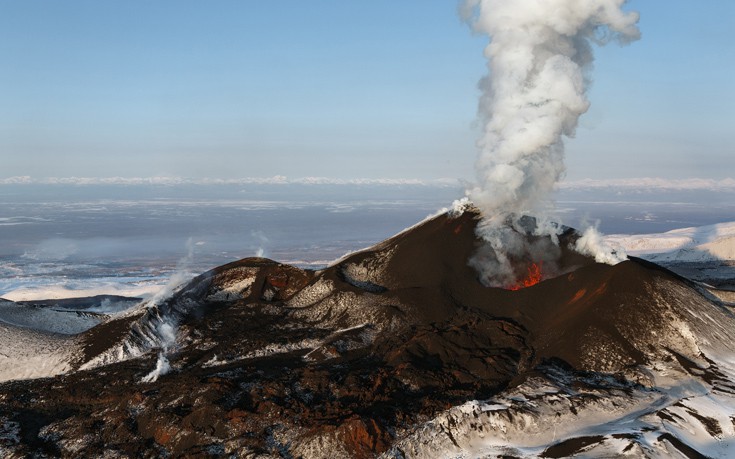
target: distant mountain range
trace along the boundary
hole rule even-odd
[[[606,237],[607,241],[622,247],[630,254],[654,261],[667,262],[702,262],[735,261],[735,222],[729,222],[699,227],[683,228],[657,234],[623,235],[610,235]]]
[[[628,253],[662,265],[683,276],[721,289],[713,292],[718,297],[731,303],[735,303],[735,222],[727,222],[719,224],[678,229],[657,234],[621,235],[610,235],[605,238],[609,244],[624,248]]]

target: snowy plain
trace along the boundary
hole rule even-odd
[[[194,275],[231,261],[250,256],[262,256],[306,268],[320,268],[349,252],[368,247],[420,221],[464,195],[462,183],[433,184],[411,183],[323,183],[315,180],[296,183],[179,184],[113,183],[0,183],[0,297],[15,301],[92,296],[99,294],[148,297],[160,290],[174,273]],[[552,211],[565,225],[580,228],[593,223],[614,242],[625,247],[630,254],[662,262],[717,256],[732,259],[731,225],[707,226],[735,220],[735,188],[674,188],[621,186],[591,187],[584,183],[560,188]]]
[[[725,222],[718,224],[676,229],[662,233],[629,235],[610,235],[606,237],[607,242],[624,248],[628,254],[642,257],[652,261],[669,262],[710,262],[735,260],[735,222]]]

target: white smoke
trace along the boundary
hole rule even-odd
[[[463,214],[472,204],[468,197],[464,197],[460,199],[453,201],[451,208],[446,208],[441,210],[440,213],[446,213],[452,218],[457,218]]]
[[[589,226],[583,233],[581,237],[575,242],[575,250],[582,254],[593,256],[598,263],[604,263],[613,265],[618,263],[627,259],[627,255],[624,249],[619,247],[614,248],[605,241],[601,233],[593,226]]]
[[[267,248],[270,242],[269,238],[261,231],[252,230],[251,233],[252,238],[256,240],[259,245],[255,252],[255,256],[261,258],[267,256]]]
[[[543,214],[555,186],[565,172],[563,136],[573,137],[580,115],[587,111],[589,104],[586,94],[593,57],[592,44],[603,45],[614,40],[622,44],[638,38],[637,13],[621,11],[625,0],[465,0],[461,7],[461,12],[474,31],[488,35],[491,41],[485,49],[489,73],[480,83],[482,94],[479,109],[483,130],[477,145],[480,150],[476,165],[477,184],[468,191],[468,195],[483,214],[485,221],[479,228],[480,234],[489,244],[496,264],[493,268],[499,276],[500,280],[486,279],[491,285],[502,285],[514,276],[509,259],[527,258],[531,255],[515,227],[522,214]]]
[[[160,348],[157,361],[156,366],[152,371],[140,380],[145,383],[154,382],[161,376],[170,372],[170,365],[167,356],[170,351],[174,349],[176,342],[177,323],[173,317],[157,315],[158,324],[155,326],[154,339]],[[166,285],[148,301],[147,307],[151,308],[155,308],[171,297],[178,288],[191,279],[193,275],[189,270],[193,261],[195,245],[192,238],[189,238],[186,245],[187,249],[187,255],[183,257],[178,261],[176,270],[169,279]]]
[[[189,281],[195,276],[191,271],[191,267],[193,263],[195,251],[195,246],[200,244],[195,244],[192,238],[189,238],[186,244],[187,254],[178,260],[174,273],[170,276],[165,286],[163,287],[149,299],[147,305],[151,307],[157,306],[167,299],[171,297],[178,287]]]
[[[561,254],[561,250],[558,244],[558,234],[561,227],[549,220],[523,219],[520,215],[516,218],[509,218],[501,225],[497,225],[495,221],[485,218],[478,224],[477,233],[487,242],[478,249],[469,261],[470,266],[474,267],[480,275],[480,280],[486,285],[500,287],[510,287],[517,284],[518,279],[524,277],[531,263],[542,264],[545,277],[558,274],[557,262]]]
[[[168,360],[164,353],[159,353],[157,361],[156,366],[152,371],[141,379],[141,382],[145,383],[149,383],[154,382],[161,376],[167,374],[170,370],[170,365]]]
[[[176,345],[176,325],[171,319],[161,319],[156,328],[156,336],[160,346],[156,366],[153,370],[141,379],[141,382],[147,383],[154,382],[161,376],[167,374],[170,370],[170,366],[167,355]]]
[[[165,321],[160,323],[157,329],[161,342],[162,348],[158,355],[156,366],[149,374],[142,378],[141,382],[154,382],[161,376],[167,374],[170,370],[170,365],[166,355],[175,346],[176,340],[176,329],[174,324]]]

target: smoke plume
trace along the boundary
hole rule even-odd
[[[170,351],[176,347],[177,331],[178,324],[176,318],[171,314],[161,314],[158,309],[160,305],[173,296],[177,288],[183,286],[185,282],[191,279],[192,275],[189,270],[194,258],[194,246],[193,239],[189,238],[186,244],[187,254],[178,261],[176,271],[170,278],[167,284],[147,302],[147,307],[152,311],[149,335],[152,343],[156,343],[159,347],[159,351],[156,366],[153,370],[140,380],[145,383],[155,382],[159,377],[168,373],[171,368],[167,356]]]
[[[527,246],[522,243],[518,220],[524,214],[541,215],[549,205],[554,186],[565,173],[563,136],[574,136],[578,118],[590,107],[586,94],[593,57],[592,44],[603,45],[613,40],[624,44],[639,37],[637,13],[622,11],[625,0],[465,0],[460,11],[475,32],[488,35],[491,39],[484,52],[490,73],[480,81],[482,95],[479,106],[480,119],[483,129],[478,144],[480,150],[476,165],[477,183],[468,192],[469,197],[482,212],[485,220],[480,228],[480,235],[488,242],[493,255],[483,261],[485,271],[493,273],[485,279],[490,285],[504,285],[515,278],[510,261],[531,257]],[[538,235],[558,225],[533,230]]]

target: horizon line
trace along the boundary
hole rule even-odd
[[[454,178],[421,179],[413,178],[364,178],[342,179],[312,176],[292,178],[282,175],[267,177],[246,177],[226,179],[218,178],[200,178],[165,176],[137,177],[34,177],[25,175],[0,178],[0,185],[61,185],[84,186],[106,185],[119,186],[138,186],[142,185],[161,186],[193,185],[210,186],[237,185],[334,185],[341,186],[350,185],[452,187],[469,187],[472,183],[466,179]],[[589,178],[559,182],[556,186],[556,190],[597,189],[613,188],[628,189],[635,188],[665,190],[735,190],[735,179],[730,177],[721,179],[698,178],[670,179],[658,177],[639,177],[619,179],[593,179]]]

